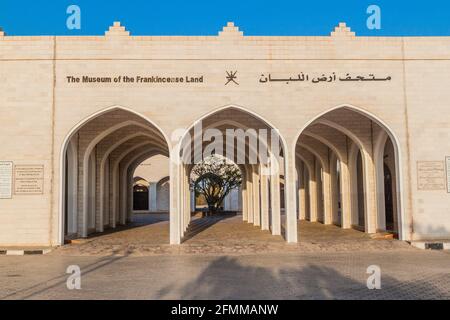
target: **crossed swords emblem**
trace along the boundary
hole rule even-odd
[[[236,73],[237,75],[237,71],[226,71],[227,75],[226,77],[227,81],[225,84],[226,85],[227,85],[231,82],[235,83],[236,85],[240,85],[239,84],[236,80],[237,78]]]

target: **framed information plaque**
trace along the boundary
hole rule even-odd
[[[418,190],[429,190],[427,191],[446,190],[445,166],[443,161],[418,161],[417,164],[418,186]]]
[[[44,169],[44,165],[16,165],[14,170],[15,174],[14,193],[17,195],[39,195],[43,194]]]

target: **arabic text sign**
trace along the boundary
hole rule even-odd
[[[418,161],[417,164],[418,186],[418,190],[445,190],[446,186],[445,177],[445,167],[443,161]]]
[[[373,73],[366,75],[351,75],[350,73],[346,73],[345,76],[337,76],[335,72],[328,74],[322,74],[318,76],[311,76],[306,73],[301,72],[294,76],[280,78],[278,77],[273,77],[272,74],[268,74],[268,76],[262,74],[259,80],[260,83],[283,82],[287,84],[294,82],[310,82],[316,84],[323,82],[327,83],[336,82],[369,82],[392,81],[392,76],[380,77],[376,77]]]
[[[26,195],[43,194],[44,170],[44,165],[15,165],[15,184],[14,193],[20,195]]]
[[[13,162],[11,161],[0,161],[0,199],[11,199],[12,197],[12,180],[13,166]]]

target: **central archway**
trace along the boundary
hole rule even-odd
[[[273,235],[282,235],[281,214],[281,199],[280,180],[284,174],[284,152],[286,148],[285,141],[276,128],[263,118],[250,110],[234,105],[227,105],[206,114],[193,123],[181,138],[177,154],[181,155],[179,168],[182,178],[182,194],[186,194],[187,186],[185,182],[190,165],[199,161],[204,154],[209,155],[213,152],[225,156],[241,167],[245,177],[241,188],[242,208],[242,220],[259,227],[263,230],[270,230]],[[184,233],[190,222],[188,201],[186,200],[180,206],[182,221],[181,232]],[[296,242],[296,221],[295,226],[291,226],[289,235],[286,231],[285,238],[289,241]],[[262,138],[261,131],[266,133]]]

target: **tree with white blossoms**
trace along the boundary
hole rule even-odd
[[[236,164],[224,157],[213,155],[206,158],[201,162],[195,165],[191,173],[191,187],[194,191],[196,197],[202,194],[208,206],[208,213],[212,215],[218,212],[224,199],[232,190],[237,188],[241,185],[242,179],[241,171]]]

